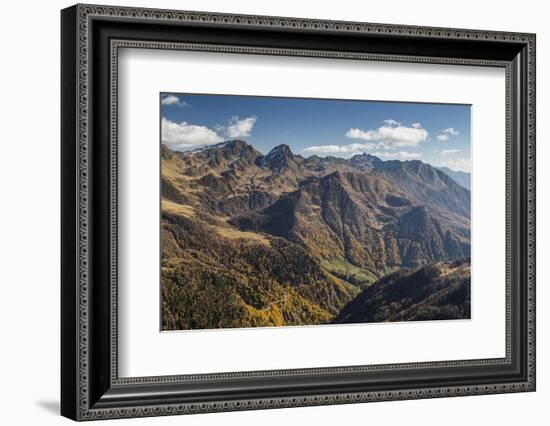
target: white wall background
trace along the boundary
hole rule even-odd
[[[27,1],[5,3],[2,8],[0,86],[0,194],[2,202],[0,209],[0,320],[0,417],[5,425],[32,424],[49,425],[70,423],[58,416],[59,392],[59,166],[59,10],[73,3],[66,1],[52,0],[47,2]],[[550,158],[549,135],[543,120],[550,114],[548,83],[550,72],[550,30],[543,2],[534,0],[514,1],[487,1],[463,0],[459,2],[389,0],[382,2],[362,2],[351,0],[332,2],[284,0],[262,2],[249,0],[151,0],[115,1],[103,0],[102,4],[119,4],[136,6],[390,23],[531,32],[537,33],[538,161],[538,389],[536,393],[319,407],[162,418],[109,421],[101,424],[120,424],[257,425],[309,423],[323,425],[354,423],[461,426],[489,421],[497,425],[546,424],[550,398],[550,360],[548,344],[550,340],[550,293],[546,287],[550,277],[550,226],[545,218],[550,217],[550,197],[545,187],[550,186],[550,168],[544,163]]]

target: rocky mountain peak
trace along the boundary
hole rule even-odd
[[[273,148],[266,156],[261,159],[260,164],[261,166],[271,168],[269,169],[280,171],[288,167],[291,167],[300,163],[304,160],[299,156],[293,154],[289,146],[285,144],[281,144]]]
[[[224,154],[229,155],[237,156],[241,155],[243,151],[253,149],[253,147],[242,140],[236,140],[229,140],[206,146],[188,151],[189,154],[223,152]]]
[[[211,146],[209,149],[210,150],[222,151],[225,155],[230,156],[238,157],[250,151],[255,150],[252,146],[246,143],[245,141],[236,139],[237,140],[230,140],[219,143]]]
[[[358,154],[353,156],[349,161],[350,165],[356,168],[364,171],[368,171],[383,163],[381,159],[377,157],[367,153]]]
[[[286,155],[293,155],[293,154],[290,148],[287,144],[282,144],[275,146],[270,152],[270,154],[279,153]]]
[[[379,162],[383,161],[379,158],[371,154],[365,153],[361,153],[363,154],[358,154],[354,155],[351,159],[353,161],[362,161],[375,162]]]

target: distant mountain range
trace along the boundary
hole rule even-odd
[[[385,161],[367,154],[356,155],[349,159],[312,156],[307,158],[294,154],[287,145],[278,145],[265,156],[244,141],[233,140],[192,151],[178,153],[162,145],[162,263],[163,329],[175,329],[320,324],[357,318],[342,313],[343,308],[377,284],[372,284],[393,271],[416,269],[432,263],[466,258],[470,255],[470,192],[446,172],[419,161]]]
[[[439,170],[442,171],[454,180],[460,185],[469,190],[471,190],[471,174],[466,172],[460,171],[455,171],[447,167],[435,167]]]

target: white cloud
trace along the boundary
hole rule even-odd
[[[352,155],[364,153],[367,150],[371,150],[377,147],[377,143],[367,143],[363,144],[357,143],[356,144],[340,145],[333,145],[311,146],[303,149],[302,151],[308,153],[321,154],[341,154],[347,157]],[[387,158],[412,159],[421,157],[421,153],[413,153],[402,151],[397,152],[395,151],[388,151],[384,152],[375,152],[370,154],[382,158]]]
[[[377,129],[363,130],[356,128],[351,128],[345,133],[346,138],[377,142],[377,146],[382,148],[389,149],[398,147],[415,146],[426,140],[428,136],[428,132],[421,127],[420,123],[415,123],[410,127],[405,126],[394,120],[384,120],[384,124]]]
[[[400,152],[375,152],[371,154],[377,157],[382,158],[390,158],[407,159],[411,159],[420,158],[422,155],[419,153],[413,153],[402,151],[398,151]]]
[[[353,143],[355,144],[341,145],[330,145],[312,146],[304,148],[303,152],[322,154],[355,154],[364,152],[366,150],[376,148],[376,143]]]
[[[470,173],[472,167],[470,158],[460,158],[456,159],[444,159],[440,164],[441,166],[445,166],[455,171],[462,171]]]
[[[449,140],[451,136],[455,136],[459,135],[459,131],[458,131],[452,127],[442,130],[442,132],[438,135],[437,136],[437,140],[442,141],[447,141]]]
[[[177,96],[171,95],[167,95],[163,97],[162,96],[161,104],[164,105],[171,105],[176,104],[179,102],[179,98]]]
[[[359,139],[366,142],[341,145],[320,145],[303,148],[303,152],[321,154],[337,154],[350,155],[362,153],[369,150],[378,149],[393,149],[399,147],[403,147],[416,146],[427,139],[429,133],[418,123],[414,123],[409,127],[403,125],[395,119],[388,119],[383,121],[383,125],[375,129],[365,130],[354,128],[350,128],[344,135],[349,139]],[[381,155],[381,157],[392,158],[417,158],[421,154],[412,153],[407,153],[403,151],[392,155],[388,154]]]
[[[164,95],[161,100],[161,105],[168,106],[172,105],[176,105],[181,107],[188,106],[188,104],[177,96],[170,94],[168,95]]]
[[[175,149],[183,149],[195,146],[204,145],[209,145],[222,142],[223,138],[221,137],[214,131],[205,126],[192,125],[184,121],[180,123],[173,122],[163,117],[161,124],[161,138],[163,143]]]
[[[240,119],[235,116],[229,121],[228,125],[225,130],[226,133],[229,138],[239,138],[246,137],[250,136],[252,130],[256,122],[257,118],[255,117],[251,117]]]
[[[456,130],[452,127],[442,130],[444,131],[442,132],[450,135],[455,136],[459,135],[459,131]]]
[[[448,155],[460,152],[460,150],[458,149],[446,149],[441,151],[441,154],[445,156]]]
[[[162,137],[162,142],[175,149],[184,149],[196,146],[210,145],[224,141],[223,134],[229,138],[240,138],[249,136],[257,119],[256,117],[250,117],[242,119],[235,117],[229,120],[227,126],[216,126],[212,129],[206,126],[194,125],[184,121],[180,123],[174,122],[163,117],[161,125]],[[168,104],[175,105],[176,100],[171,99],[167,99]],[[168,95],[167,98],[172,95]]]

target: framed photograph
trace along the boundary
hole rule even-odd
[[[500,393],[535,391],[535,35],[502,32],[115,7],[76,5],[61,11],[62,46],[62,371],[61,412],[73,420],[85,420]]]

